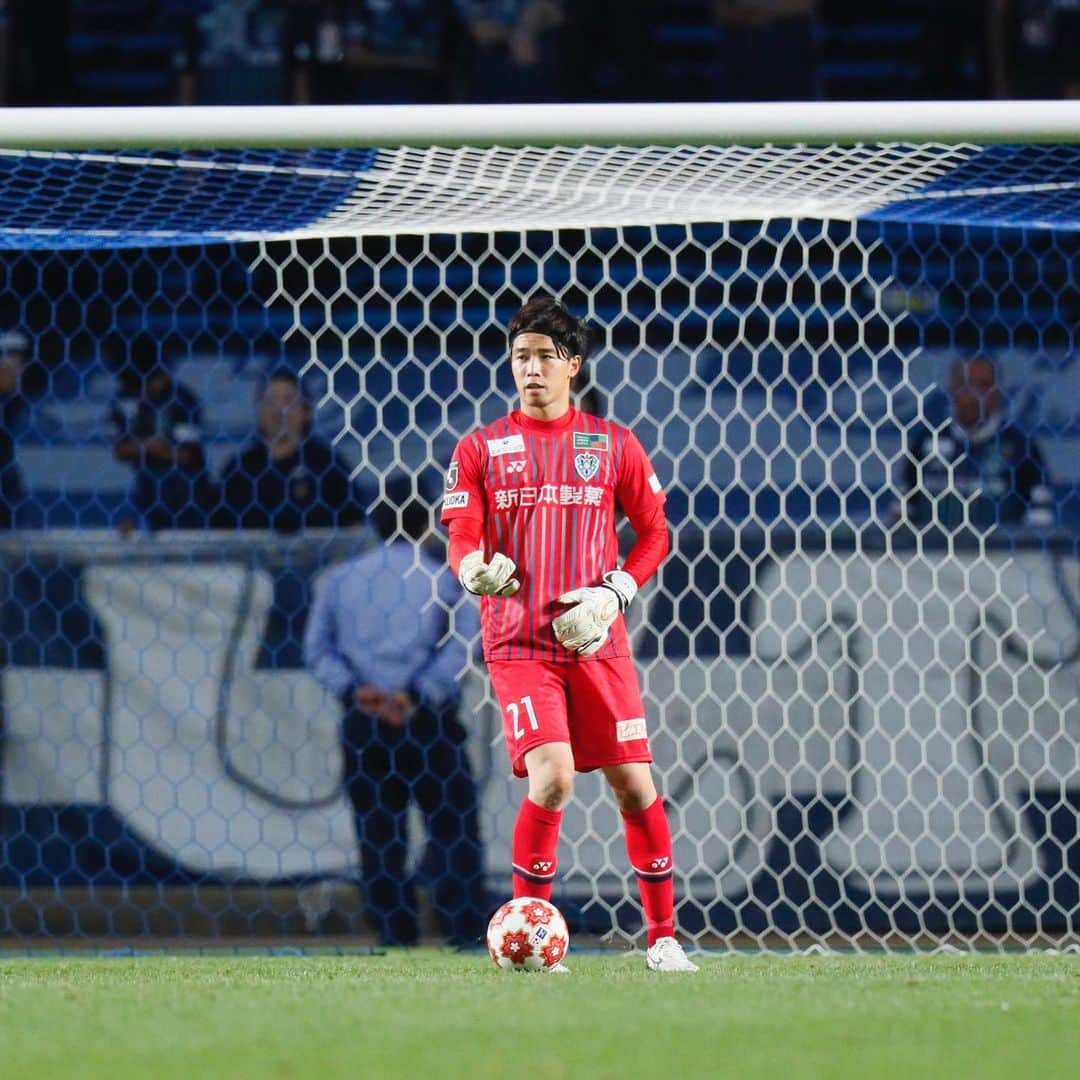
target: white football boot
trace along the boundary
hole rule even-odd
[[[563,962],[559,962],[558,964],[546,969],[546,973],[553,974],[569,974],[571,969],[568,968]]]
[[[680,943],[672,935],[658,939],[646,952],[646,962],[648,970],[661,973],[693,973],[699,971],[699,967],[688,959]]]

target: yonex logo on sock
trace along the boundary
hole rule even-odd
[[[667,868],[670,862],[670,858],[665,856],[666,857],[660,857],[652,860],[650,864],[650,869],[655,870],[662,870]]]
[[[543,873],[550,871],[553,865],[552,861],[535,860],[532,865],[532,869],[534,872]]]

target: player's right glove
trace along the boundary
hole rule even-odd
[[[508,557],[500,553],[495,553],[489,562],[485,562],[483,548],[463,556],[459,570],[459,580],[465,590],[475,595],[510,597],[518,591],[520,584],[513,576],[516,570],[516,564]]]
[[[586,656],[596,653],[607,640],[609,628],[620,612],[624,612],[637,592],[637,583],[631,575],[620,569],[606,573],[600,586],[580,588],[560,595],[557,599],[559,603],[575,605],[555,618],[552,624],[556,638],[565,648]]]

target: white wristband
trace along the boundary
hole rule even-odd
[[[634,598],[638,590],[638,586],[634,578],[623,570],[614,570],[603,574],[603,584],[617,595],[619,602],[620,612],[625,612],[630,603]]]

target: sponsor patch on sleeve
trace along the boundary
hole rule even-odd
[[[469,492],[455,492],[445,494],[443,499],[442,510],[459,509],[467,507],[469,502]]]
[[[616,722],[616,742],[625,742],[639,740],[647,738],[647,732],[646,721],[644,717],[621,720]]]
[[[648,484],[651,491],[655,494],[659,494],[661,491],[661,484],[655,473],[651,473],[648,478]]]

